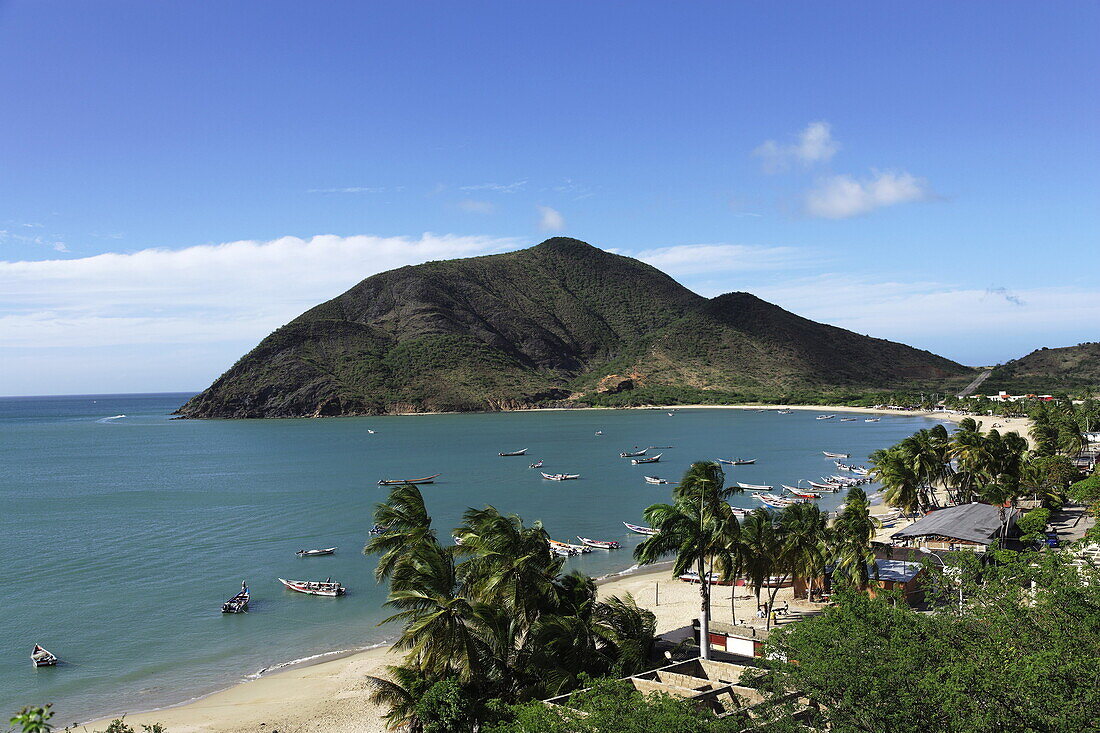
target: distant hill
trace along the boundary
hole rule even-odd
[[[187,417],[264,417],[325,416],[427,411],[516,409],[547,404],[579,404],[593,394],[626,393],[639,395],[721,394],[723,399],[774,398],[800,390],[889,388],[914,380],[957,379],[971,373],[966,367],[928,352],[804,319],[746,293],[731,293],[711,299],[702,298],[657,269],[631,258],[608,253],[576,239],[552,238],[534,247],[509,253],[409,266],[375,275],[278,329],[178,412]]]
[[[1067,347],[1038,349],[1025,356],[995,367],[991,375],[978,391],[988,393],[1003,390],[1013,393],[1044,393],[1058,391],[1085,391],[1100,392],[1100,342],[1089,342]]]

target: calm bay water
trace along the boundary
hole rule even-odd
[[[53,702],[61,723],[171,704],[224,687],[262,669],[329,651],[365,647],[394,637],[394,629],[383,626],[385,589],[373,581],[374,559],[361,555],[374,504],[386,495],[377,479],[444,474],[423,491],[441,538],[459,523],[464,508],[488,504],[545,524],[553,537],[570,542],[577,535],[621,541],[626,549],[574,558],[570,564],[597,577],[631,567],[630,549],[642,538],[627,533],[621,521],[641,522],[645,506],[668,498],[670,486],[648,486],[643,474],[676,480],[694,459],[756,456],[755,466],[727,467],[728,480],[776,486],[833,472],[819,451],[851,452],[854,462],[932,422],[922,418],[884,415],[880,423],[816,421],[813,414],[701,409],[689,410],[580,411],[309,420],[235,421],[169,420],[169,415],[189,394],[0,398],[0,720],[27,704]],[[284,591],[275,578],[322,579],[329,576],[347,585],[349,596],[336,599],[307,597]],[[635,446],[671,446],[658,465],[632,466],[617,453]],[[249,614],[222,615],[218,608],[246,579],[254,596]],[[60,667],[34,670],[27,655],[38,641],[65,660]],[[546,482],[527,464],[541,457],[547,471],[582,473],[578,481]],[[294,550],[337,545],[332,557],[299,559]],[[526,457],[500,458],[496,453],[527,447]],[[749,508],[757,503],[746,494],[732,502]],[[822,508],[833,509],[842,497],[822,498]]]

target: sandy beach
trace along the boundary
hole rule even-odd
[[[318,730],[330,733],[366,733],[386,731],[383,710],[369,702],[365,676],[384,674],[386,665],[399,663],[399,658],[385,646],[315,663],[291,667],[178,706],[124,716],[127,723],[136,727],[158,721],[171,733],[293,733]],[[639,604],[655,612],[659,635],[684,629],[698,613],[698,587],[673,578],[666,564],[599,580],[600,597],[632,593]],[[901,412],[896,410],[808,405],[747,405],[727,406],[679,406],[673,409],[785,409],[815,411],[821,413],[844,412],[923,417],[957,422],[967,416],[947,413]],[[755,600],[745,588],[714,587],[713,591],[713,616],[717,621],[731,622],[731,593],[736,596],[737,618],[755,624]],[[977,418],[987,431],[996,423],[1003,432],[1014,430],[1029,438],[1027,419],[988,417]],[[791,602],[792,611],[809,605],[793,602],[790,589],[782,589],[777,596],[778,603]],[[76,729],[90,731],[105,729],[109,718],[80,726]],[[882,514],[888,508],[876,503],[874,514]],[[883,533],[896,531],[896,526]]]

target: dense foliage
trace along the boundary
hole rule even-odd
[[[594,580],[578,573],[562,574],[563,559],[551,553],[547,534],[539,522],[526,526],[518,516],[503,515],[492,507],[467,510],[463,525],[453,531],[457,545],[439,543],[419,490],[413,485],[394,486],[387,501],[377,507],[374,520],[389,531],[371,539],[363,551],[379,555],[377,577],[391,581],[387,606],[398,612],[386,621],[400,621],[403,630],[393,648],[404,653],[403,664],[391,667],[386,679],[372,678],[373,698],[390,706],[389,721],[423,731],[470,730],[469,722],[493,719],[502,705],[553,696],[574,690],[590,677],[625,676],[645,668],[655,638],[654,614],[638,607],[630,595],[597,601]]]
[[[51,709],[52,705],[48,704],[43,707],[26,707],[10,719],[13,733],[51,733],[54,729],[50,722],[54,714]],[[135,733],[135,728],[125,723],[123,719],[115,719],[110,722],[108,726],[102,733]],[[143,733],[167,733],[166,729],[159,723],[141,725]],[[86,727],[82,727],[81,731],[87,731]],[[66,726],[65,731],[71,730]]]
[[[1095,568],[1075,568],[1062,553],[1016,553],[997,551],[985,558],[962,552],[949,559],[946,571],[929,565],[933,597],[939,594],[940,609],[934,613],[917,612],[886,594],[873,598],[857,593],[841,593],[836,604],[819,615],[777,630],[767,641],[769,667],[755,682],[766,690],[779,711],[791,712],[782,695],[794,689],[817,703],[816,717],[804,726],[781,714],[763,730],[901,731],[920,730],[971,733],[991,731],[1080,731],[1100,729],[1100,575]],[[957,583],[962,582],[967,603],[959,607]]]
[[[510,409],[557,403],[613,405],[782,399],[788,401],[834,392],[859,393],[928,379],[942,390],[970,379],[969,369],[930,353],[806,320],[742,292],[707,300],[648,265],[568,238],[555,238],[523,251],[407,267],[371,276],[337,298],[313,308],[270,335],[180,411],[191,417],[290,417],[446,410]],[[605,377],[624,385],[629,374],[629,387],[607,389]]]

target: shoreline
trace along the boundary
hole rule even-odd
[[[132,713],[118,713],[76,725],[76,730],[89,731],[105,728],[112,720],[123,716],[133,726],[161,722],[172,733],[234,733],[287,726],[289,718],[299,721],[291,728],[297,730],[364,731],[385,731],[378,709],[366,702],[363,676],[384,674],[386,664],[398,663],[399,657],[390,655],[392,641],[367,647],[323,652],[301,659],[280,663],[251,674],[223,688],[176,703]],[[956,423],[967,417],[985,421],[995,420],[1007,430],[1016,430],[1030,441],[1027,418],[995,418],[942,412],[914,411],[824,405],[680,405],[671,407],[589,408],[539,408],[533,411],[681,409],[789,410],[886,415],[940,419]],[[667,561],[642,567],[635,565],[622,571],[595,578],[598,593],[602,596],[646,583],[651,576],[669,572],[672,562]],[[349,705],[340,711],[331,711],[331,703],[342,700]],[[656,610],[635,594],[639,605]],[[309,725],[312,720],[325,720],[323,727]],[[659,623],[658,634],[670,631],[665,624]]]

